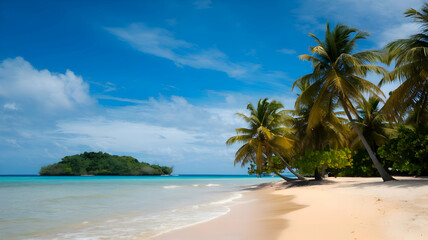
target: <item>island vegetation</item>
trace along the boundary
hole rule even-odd
[[[41,168],[40,175],[47,176],[70,176],[93,175],[168,175],[172,173],[173,169],[172,167],[162,166],[141,162],[134,158],[129,156],[119,156],[101,152],[84,152],[84,153],[65,157],[59,162]]]
[[[327,23],[324,39],[310,34],[317,44],[309,49],[311,54],[300,55],[300,59],[312,63],[313,71],[296,80],[292,87],[300,90],[293,110],[286,110],[280,102],[261,98],[256,105],[248,104],[249,115],[236,113],[248,124],[248,128],[236,128],[237,135],[225,141],[228,145],[239,143],[243,144],[235,154],[235,164],[249,165],[249,173],[258,175],[274,173],[288,180],[293,180],[280,174],[286,168],[299,179],[305,179],[303,175],[313,175],[317,179],[321,179],[328,173],[335,176],[380,176],[384,181],[395,180],[391,175],[428,175],[428,3],[425,4],[420,12],[410,9],[405,12],[405,16],[420,24],[420,31],[409,38],[393,41],[380,50],[355,51],[357,42],[369,38],[369,33],[347,26],[338,24],[332,27]],[[385,96],[379,87],[390,82],[400,82],[399,87]],[[379,84],[377,85],[366,79],[369,73],[379,75]],[[381,66],[394,64],[394,68],[390,71]]]

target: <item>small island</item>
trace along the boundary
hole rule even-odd
[[[59,162],[41,168],[39,174],[43,176],[71,176],[94,175],[169,175],[173,172],[173,167],[161,166],[155,164],[151,164],[144,162],[140,162],[135,158],[128,156],[119,156],[101,152],[84,152],[84,153],[65,157]]]

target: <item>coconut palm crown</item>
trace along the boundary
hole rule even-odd
[[[374,149],[382,145],[386,141],[388,140],[389,136],[396,132],[389,125],[386,121],[384,116],[380,110],[380,99],[372,96],[367,101],[359,103],[358,108],[359,115],[357,120],[361,131],[365,137],[370,146]],[[351,145],[351,146],[355,148],[359,148],[364,147],[361,143],[358,138],[353,138],[354,140]]]
[[[383,109],[385,113],[389,118],[401,122],[409,109],[414,117],[414,124],[418,126],[428,122],[428,3],[425,3],[420,13],[414,9],[410,9],[405,12],[406,17],[412,17],[414,21],[421,24],[421,32],[412,36],[407,39],[399,39],[390,43],[385,47],[386,57],[384,60],[388,65],[395,60],[395,68],[384,77],[380,83],[381,85],[386,83],[399,81],[401,84],[397,89],[393,91],[390,97],[386,103]]]
[[[280,109],[284,108],[281,103],[274,100],[270,102],[269,102],[267,98],[259,100],[256,109],[251,103],[247,105],[247,109],[251,112],[248,116],[241,113],[236,114],[249,124],[249,128],[237,128],[236,131],[237,135],[230,138],[226,141],[227,146],[236,143],[244,143],[238,150],[235,155],[235,165],[240,162],[242,167],[243,166],[254,161],[260,171],[261,170],[264,162],[268,163],[273,155],[280,157],[285,162],[282,156],[292,149],[294,142],[291,138],[286,137],[287,133],[289,133],[290,129],[284,126],[284,121]],[[286,162],[287,166],[292,173],[303,179],[302,177],[295,173]]]
[[[313,96],[317,97],[311,109],[308,122],[308,129],[320,122],[323,117],[331,107],[337,104],[341,105],[353,127],[359,136],[381,176],[384,181],[394,180],[383,168],[379,162],[354,121],[351,114],[357,115],[357,110],[352,103],[366,101],[364,97],[365,92],[380,98],[383,94],[379,87],[364,78],[371,72],[379,74],[386,74],[386,70],[379,66],[373,64],[379,60],[380,56],[379,51],[366,51],[353,53],[357,40],[366,39],[369,34],[347,26],[338,24],[332,30],[327,22],[327,24],[324,41],[312,34],[309,35],[313,37],[318,45],[310,48],[312,55],[300,55],[301,59],[312,63],[313,69],[312,73],[306,75],[300,78],[293,84],[293,89],[295,85],[307,83],[311,85],[298,96],[296,103],[296,109],[299,105],[309,101]]]
[[[331,104],[328,109],[324,109],[325,112],[320,120],[316,125],[312,125],[311,128],[308,128],[308,121],[310,113],[316,98],[315,94],[311,99],[306,99],[306,104],[300,103],[297,108],[293,110],[289,110],[285,111],[292,116],[291,126],[293,127],[295,139],[299,141],[297,145],[301,154],[305,149],[322,150],[327,147],[335,149],[342,147],[346,147],[348,144],[348,127],[346,126],[347,120],[341,117],[342,112],[334,110],[339,106]],[[297,86],[302,93],[310,86],[307,84]]]

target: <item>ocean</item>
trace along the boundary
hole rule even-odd
[[[179,176],[91,176],[57,177],[29,176],[0,176],[0,239],[101,239],[147,239],[172,230],[181,228],[218,217],[228,212],[230,204],[238,202],[242,195],[242,190],[246,187],[257,184],[282,180],[277,177],[266,177],[260,178],[241,175],[181,175]]]

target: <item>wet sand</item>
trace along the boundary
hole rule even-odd
[[[242,198],[236,202],[231,207],[231,211],[225,215],[207,222],[202,223],[189,227],[167,233],[155,239],[158,240],[186,240],[193,239],[216,240],[245,240],[268,239],[276,239],[287,224],[284,218],[284,214],[301,208],[302,207],[292,202],[292,196],[274,194],[275,189],[269,184],[256,189],[249,189],[249,191],[244,193]]]

